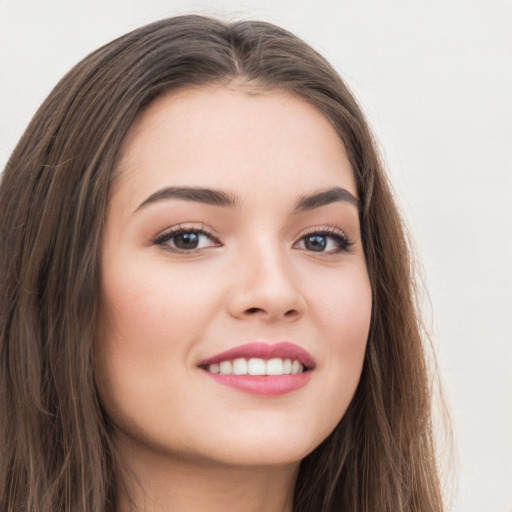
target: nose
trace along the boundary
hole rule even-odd
[[[306,308],[306,302],[300,290],[300,284],[293,271],[292,265],[280,254],[275,251],[265,251],[246,258],[237,266],[233,285],[228,302],[228,309],[231,316],[241,319],[258,318],[266,322],[281,321],[295,322],[304,315]]]

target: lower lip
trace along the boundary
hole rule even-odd
[[[308,382],[312,372],[307,371],[296,374],[273,376],[263,376],[223,374],[216,374],[203,370],[210,378],[223,385],[249,393],[267,396],[277,396],[292,392],[305,386]]]

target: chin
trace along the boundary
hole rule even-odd
[[[234,466],[277,466],[298,464],[305,457],[324,441],[335,427],[321,431],[309,430],[271,425],[260,425],[260,427],[249,431],[240,430],[234,435],[233,431],[227,432],[228,436],[208,446],[203,446],[201,450],[204,454],[208,454],[211,461],[216,461],[222,464]]]

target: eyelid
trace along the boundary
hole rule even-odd
[[[179,254],[193,254],[212,247],[219,247],[223,245],[219,237],[214,230],[203,224],[187,224],[177,225],[167,228],[151,239],[150,244],[160,246],[166,250]],[[321,257],[326,257],[349,251],[353,243],[342,229],[332,226],[316,226],[304,229],[298,236],[293,244],[293,248],[297,248]],[[174,237],[184,233],[194,233],[205,236],[211,240],[212,244],[206,247],[201,247],[189,249],[178,248],[166,243]],[[315,252],[304,248],[295,247],[306,238],[315,235],[321,235],[334,239],[338,248]]]
[[[319,256],[327,256],[349,251],[353,243],[351,240],[342,229],[332,226],[318,226],[305,229],[297,238],[293,245],[295,246],[309,236],[320,235],[335,238],[342,241],[342,244],[337,251],[324,251],[315,253],[314,251],[307,251]]]
[[[324,234],[329,235],[338,236],[350,241],[345,231],[340,228],[333,226],[329,226],[320,226],[308,227],[301,231],[297,237],[297,240],[304,238],[305,236],[317,234]]]
[[[196,225],[180,224],[166,229],[162,231],[151,240],[151,244],[160,246],[164,246],[166,242],[173,237],[183,233],[189,233],[191,232],[205,236],[212,240],[213,243],[211,247],[218,247],[222,245],[218,237],[213,230],[205,226],[204,224]],[[201,248],[188,250],[180,249],[167,245],[166,247],[162,247],[169,251],[184,254],[198,252],[206,248]]]

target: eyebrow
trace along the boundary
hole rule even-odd
[[[233,195],[223,191],[205,188],[189,187],[166,187],[152,194],[144,201],[140,204],[136,211],[137,211],[153,203],[170,199],[180,199],[188,201],[203,203],[216,206],[229,207],[233,208],[237,206],[238,202]]]
[[[294,212],[304,212],[336,202],[347,202],[355,206],[360,211],[360,202],[354,195],[344,188],[338,187],[334,187],[323,191],[301,197],[297,202],[294,209]]]
[[[238,206],[239,202],[234,195],[224,191],[206,188],[190,187],[167,187],[157,191],[151,195],[138,206],[137,211],[151,204],[162,201],[172,199],[178,199],[217,206],[234,208]],[[360,208],[360,203],[358,199],[346,189],[339,187],[334,187],[329,189],[300,197],[296,203],[293,212],[298,213],[308,211],[337,202],[347,202],[353,205],[359,210]]]

